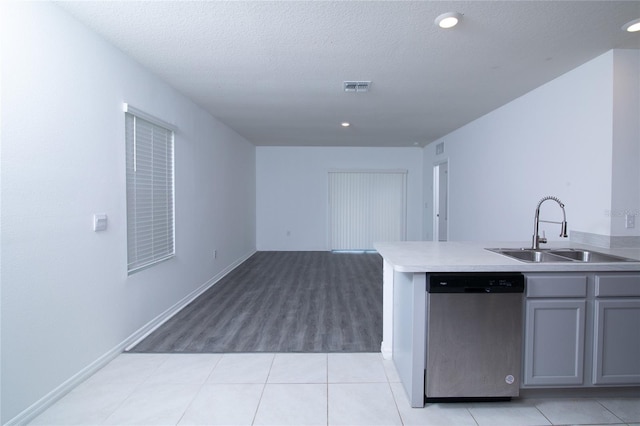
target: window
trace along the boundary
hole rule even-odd
[[[174,186],[173,157],[174,129],[168,124],[125,104],[126,156],[127,227],[128,273],[130,274],[174,256]]]

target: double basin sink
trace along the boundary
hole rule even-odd
[[[521,261],[527,262],[542,263],[572,262],[595,263],[635,262],[639,262],[639,260],[632,259],[599,252],[590,250],[576,249],[569,248],[553,249],[511,248],[488,248],[487,250]]]

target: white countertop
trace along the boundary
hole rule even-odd
[[[485,248],[513,248],[530,247],[530,243],[524,242],[458,242],[404,241],[398,242],[375,243],[374,246],[380,255],[399,272],[522,272],[621,271],[640,271],[640,248],[610,249],[567,242],[554,242],[544,245],[540,248],[578,248],[616,255],[639,260],[635,262],[597,263],[570,262],[550,263],[533,263],[516,260],[500,254],[485,250]]]

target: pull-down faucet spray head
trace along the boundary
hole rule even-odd
[[[556,197],[552,196],[546,196],[540,200],[537,206],[535,214],[534,225],[534,231],[532,245],[532,249],[539,249],[539,243],[546,243],[547,239],[544,237],[539,237],[539,224],[540,222],[561,224],[560,238],[561,237],[567,238],[567,228],[566,213],[564,208],[564,204]],[[563,213],[563,222],[539,220],[540,208],[543,202],[548,200],[552,200],[557,202],[561,208]]]

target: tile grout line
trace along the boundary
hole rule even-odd
[[[550,425],[554,425],[554,423],[546,416],[543,411],[539,409],[537,404],[535,403],[534,402],[534,406],[539,413],[547,420]]]
[[[167,362],[169,358],[167,354],[162,354],[164,360],[156,366],[154,370],[149,374],[149,376],[134,385],[131,390],[125,398],[117,404],[117,406],[104,418],[101,423],[105,424],[109,418],[115,414],[118,410],[122,408],[135,392],[140,388],[159,370],[160,366]],[[117,357],[108,364],[104,366],[101,370],[107,367],[110,363],[123,356],[128,357],[128,353],[124,352]],[[96,372],[94,375],[98,373]]]
[[[326,425],[329,426],[329,355],[330,354],[326,353],[324,354],[326,363],[327,369],[325,372],[325,376],[327,395],[327,418]]]
[[[627,422],[623,420],[618,416],[611,410],[603,404],[602,404],[598,398],[594,398],[595,401],[602,407],[607,411],[611,413],[613,416],[619,420],[624,424],[628,424]]]
[[[326,425],[329,426],[329,353],[325,353],[326,367],[326,376],[325,374],[326,382]]]
[[[269,371],[267,375],[263,384],[262,390],[253,417],[251,424],[252,425],[254,425],[257,417],[257,414],[260,408],[264,394],[272,368],[275,361],[276,353],[270,353],[272,354],[272,358],[271,363],[269,367]]]
[[[469,407],[465,407],[465,408],[477,426],[480,426],[480,424],[478,420],[473,414]]]
[[[397,411],[400,419],[401,424],[404,425],[405,421],[403,417],[397,400],[396,395],[393,391],[392,387],[391,382],[390,372],[385,365],[385,362],[384,357],[381,361],[381,362],[386,379],[387,377],[387,382]],[[391,368],[395,370],[395,366],[392,362]]]
[[[199,389],[198,390],[194,395],[190,402],[187,404],[182,413],[180,417],[174,425],[178,426],[197,398],[198,396],[202,391],[204,387],[206,382],[203,382],[203,383],[199,385]]]
[[[405,423],[400,410],[397,400],[390,383],[387,375],[387,384],[393,400],[396,410],[397,413],[400,420],[401,425],[405,426],[404,425]],[[384,364],[383,367],[384,369]],[[386,370],[385,373],[386,375]]]
[[[213,365],[207,376],[200,385],[199,390],[195,394],[193,398],[184,410],[182,414],[176,423],[176,426],[178,426],[197,398],[203,390],[207,383],[213,372],[224,355],[223,353],[221,356],[217,357],[217,359]]]

